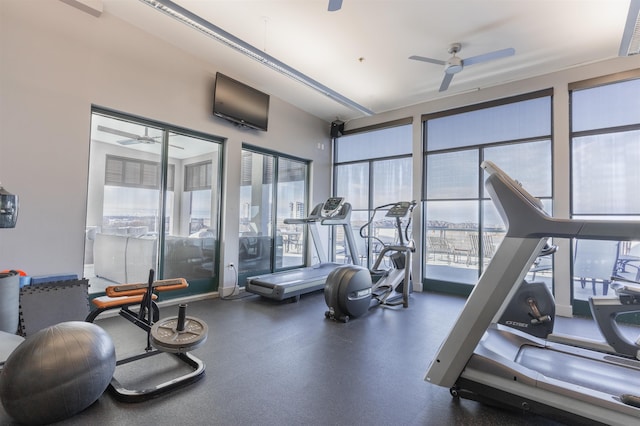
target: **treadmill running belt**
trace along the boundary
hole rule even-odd
[[[525,345],[521,349],[516,361],[523,366],[531,369],[551,378],[574,384],[613,395],[629,394],[634,395],[640,395],[640,368],[629,367],[618,364],[611,364],[601,360],[593,359],[547,349]],[[630,360],[630,363],[640,363]]]
[[[292,298],[298,298],[303,294],[323,289],[329,274],[341,264],[334,263],[323,263],[315,266],[303,268],[251,277],[247,278],[246,291],[277,300],[282,300]]]
[[[318,265],[318,267],[309,267],[274,273],[267,274],[248,278],[252,284],[270,288],[277,286],[283,286],[297,284],[306,281],[312,281],[321,278],[325,278],[340,264],[327,263]]]

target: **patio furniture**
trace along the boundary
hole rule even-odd
[[[596,296],[596,282],[602,282],[602,294],[607,295],[611,277],[615,275],[618,261],[619,241],[576,240],[573,270],[574,279],[579,280],[581,287],[585,288],[587,280],[591,282],[593,295]]]

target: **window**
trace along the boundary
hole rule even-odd
[[[484,175],[479,166],[483,160],[491,160],[520,182],[531,192],[542,200],[550,212],[552,195],[551,94],[546,91],[477,106],[430,115],[423,117],[425,145],[423,198],[424,206],[424,266],[425,288],[467,293],[470,285],[474,285],[504,237],[505,227],[484,189]],[[536,278],[543,279],[551,286],[551,268],[545,271],[537,271]]]
[[[184,190],[187,191],[208,190],[211,188],[212,174],[212,164],[207,161],[185,165],[185,186]]]
[[[173,128],[157,123],[149,122],[96,108],[92,115],[92,123],[85,249],[85,275],[90,281],[91,293],[100,293],[110,284],[147,282],[150,269],[155,269],[157,279],[182,277],[190,281],[190,292],[210,291],[214,289],[217,271],[216,250],[218,243],[221,155],[221,140],[208,136]]]
[[[363,265],[371,267],[376,259],[376,255],[380,250],[379,243],[361,237],[360,232],[361,227],[368,222],[375,207],[400,201],[409,201],[413,200],[412,189],[412,125],[404,123],[390,127],[348,135],[335,139],[334,194],[345,198],[352,206],[351,223],[360,258],[359,262]],[[370,229],[364,230],[365,235],[393,234],[393,225],[383,220],[384,212],[379,212]],[[335,241],[336,261],[341,262],[350,261],[347,245],[344,239],[343,228],[335,229],[336,234]]]
[[[106,154],[105,179],[105,185],[110,186],[156,189],[160,186],[160,175],[161,167],[160,163],[117,156]],[[173,190],[174,172],[175,168],[174,165],[169,165],[169,172],[167,178],[168,183],[167,186],[169,190]]]
[[[616,77],[606,78],[604,82],[594,81],[575,83],[571,87],[571,217],[579,219],[640,220],[640,198],[637,193],[640,182],[640,94],[640,79],[637,72],[630,79],[615,81]],[[576,312],[587,311],[586,302],[590,296],[607,294],[610,277],[616,275],[632,279],[640,278],[640,242],[596,241],[578,240],[573,243],[573,295]],[[586,256],[590,265],[599,265],[601,270],[585,269]]]

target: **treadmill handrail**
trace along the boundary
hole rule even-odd
[[[334,210],[325,210],[325,203],[318,203],[306,218],[290,218],[284,219],[284,224],[298,224],[307,225],[312,237],[312,240],[320,263],[328,263],[328,257],[325,251],[317,228],[318,224],[328,226],[336,226],[341,225],[344,230],[344,234],[349,255],[353,264],[358,264],[359,260],[359,255],[354,238],[350,220],[352,209],[352,205],[339,197],[333,197],[328,200],[341,200],[339,209],[335,213]],[[330,216],[325,216],[323,213],[327,211]]]
[[[308,216],[304,218],[285,218],[283,222],[286,224],[307,224],[318,221],[322,218],[321,216],[321,212],[325,203],[320,203],[316,205]]]
[[[640,239],[640,221],[590,220],[562,219],[549,216],[544,210],[541,202],[494,164],[490,161],[486,161],[480,166],[490,174],[485,183],[486,188],[507,228],[506,236],[529,238],[546,238],[553,237],[605,240],[628,241]]]

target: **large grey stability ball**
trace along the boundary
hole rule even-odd
[[[115,348],[110,336],[100,327],[92,323],[76,321],[70,321],[51,326],[39,331],[25,340],[9,356],[0,375],[0,398],[7,413],[21,424],[45,424],[55,422],[72,416],[88,407],[99,398],[109,384],[115,370],[116,361]]]

